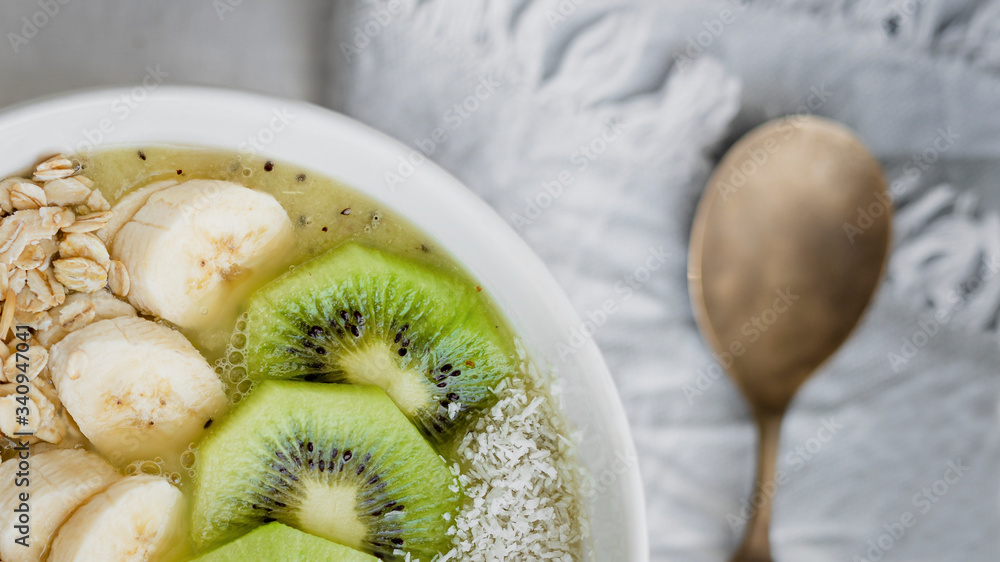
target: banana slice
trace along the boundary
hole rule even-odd
[[[100,229],[95,232],[109,250],[111,249],[114,237],[122,227],[131,219],[153,194],[178,184],[176,180],[167,180],[153,183],[131,192],[117,202],[114,207],[111,219]]]
[[[253,272],[285,257],[293,242],[293,228],[285,211],[272,196],[229,182],[210,180],[194,180],[154,192],[113,237],[112,256],[124,264],[132,280],[128,300],[141,311],[164,318],[179,326],[187,328],[202,326],[212,321],[218,305],[223,302],[233,286]]]
[[[60,528],[52,545],[47,562],[152,562],[169,558],[169,554],[178,550],[182,544],[184,500],[180,491],[163,478],[149,475],[138,475],[124,478],[93,497],[76,511]]]
[[[98,321],[68,335],[50,349],[49,369],[60,399],[83,433],[106,458],[120,465],[136,460],[163,457],[169,464],[179,460],[180,455],[203,430],[208,421],[217,416],[227,403],[222,383],[207,362],[182,334],[162,325],[137,317],[120,317]]]
[[[60,526],[69,515],[92,496],[102,491],[114,482],[122,478],[112,466],[95,454],[82,449],[59,449],[33,454],[28,458],[29,468],[26,488],[16,486],[19,459],[15,457],[0,465],[0,550],[0,556],[6,562],[35,562],[42,559],[42,554]],[[14,511],[21,508],[22,503],[26,503],[30,512],[28,546],[14,542],[24,534],[16,526],[21,524],[18,520],[21,513]],[[29,493],[27,502],[20,502],[20,493]]]

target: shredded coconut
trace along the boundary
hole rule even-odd
[[[437,558],[436,562],[455,560],[486,562],[513,560],[550,560],[558,562],[581,560],[589,532],[581,487],[584,480],[581,466],[576,458],[564,416],[553,396],[543,389],[549,385],[532,365],[526,364],[521,375],[504,380],[493,390],[499,401],[482,417],[459,445],[456,456],[459,462],[452,467],[468,499],[448,532],[453,538],[453,549]]]

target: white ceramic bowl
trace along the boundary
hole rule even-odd
[[[582,434],[580,455],[594,476],[595,487],[589,498],[596,559],[602,561],[646,561],[649,557],[642,488],[634,446],[623,408],[599,350],[589,337],[579,336],[581,320],[542,262],[497,214],[452,176],[404,145],[342,115],[309,104],[237,92],[197,88],[159,87],[152,83],[147,87],[80,92],[16,106],[0,112],[0,177],[23,170],[45,155],[104,146],[176,144],[255,152],[330,176],[373,197],[422,228],[466,266],[493,296],[534,358],[557,372],[562,382],[566,410]],[[385,176],[386,171],[409,173],[404,182],[391,188]]]

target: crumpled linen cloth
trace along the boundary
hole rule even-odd
[[[167,82],[231,86],[326,103],[404,141],[451,171],[496,208],[545,260],[584,318],[597,326],[594,335],[610,366],[632,425],[646,486],[652,559],[659,561],[723,561],[741,539],[740,519],[752,486],[756,436],[744,403],[729,379],[720,375],[692,320],[686,287],[686,248],[694,209],[713,163],[732,141],[766,119],[799,112],[831,117],[853,127],[885,166],[898,212],[889,272],[867,317],[843,349],[802,388],[783,426],[779,465],[788,475],[776,494],[771,538],[775,560],[989,561],[1000,557],[1000,440],[997,314],[1000,303],[1000,221],[994,209],[1000,208],[1000,2],[982,0],[786,0],[681,2],[581,0],[376,0],[131,4],[100,1],[67,4],[25,45],[0,45],[0,105],[77,87],[139,83],[150,64],[170,73]],[[15,32],[40,9],[30,2],[0,6],[0,31]]]
[[[783,428],[779,467],[789,475],[775,497],[772,537],[775,560],[820,562],[825,560],[984,561],[1000,558],[1000,465],[996,320],[1000,291],[1000,228],[995,211],[980,213],[970,188],[995,202],[1000,133],[1000,25],[996,2],[917,2],[912,13],[885,2],[647,2],[462,2],[438,0],[411,5],[367,44],[356,34],[378,18],[368,3],[338,11],[332,27],[330,104],[411,144],[460,177],[507,218],[546,261],[585,319],[599,319],[606,302],[618,306],[595,331],[630,416],[646,485],[653,560],[724,561],[740,539],[746,499],[751,492],[756,437],[746,407],[731,382],[719,373],[694,324],[686,290],[686,250],[693,213],[708,173],[723,148],[752,126],[785,113],[816,113],[853,126],[885,166],[898,208],[892,263],[874,305],[853,337],[800,391]],[[477,98],[484,78],[496,86]],[[427,143],[437,128],[447,135],[439,142]]]

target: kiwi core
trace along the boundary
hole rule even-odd
[[[354,384],[369,384],[381,387],[402,411],[409,416],[414,416],[418,410],[434,399],[428,387],[426,375],[402,368],[397,360],[398,356],[394,350],[378,343],[373,343],[368,345],[344,351],[339,360],[340,366],[346,374],[347,382]]]
[[[352,548],[361,548],[367,533],[367,528],[357,516],[357,487],[345,484],[333,484],[326,482],[306,481],[304,485],[303,501],[296,514],[298,525],[302,530]]]

